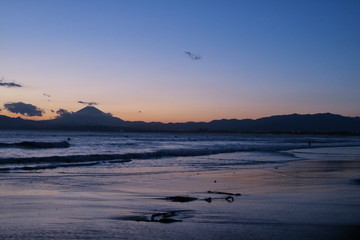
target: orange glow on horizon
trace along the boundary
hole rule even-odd
[[[119,112],[119,111],[112,113],[109,111],[105,111],[101,108],[97,108],[106,113],[111,113],[113,117],[116,117],[125,121],[135,121],[152,122],[173,123],[196,122],[209,122],[214,120],[229,119],[236,119],[240,120],[245,119],[255,119],[277,115],[284,115],[296,113],[301,114],[314,114],[320,112],[283,112],[277,113],[263,112],[263,114],[249,112],[248,114],[243,113],[236,115],[222,113],[206,112],[197,115],[189,110],[189,112],[177,113],[169,111],[159,111],[161,110],[150,112],[143,111]],[[3,109],[0,113],[0,115],[9,116],[7,117],[15,118],[19,117],[23,119],[30,120],[38,121],[55,119],[58,114],[48,111],[42,116],[26,116],[9,112]],[[82,108],[74,111],[74,113]],[[357,117],[355,116],[349,116],[351,117]],[[343,116],[348,116],[346,114]]]

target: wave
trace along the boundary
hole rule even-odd
[[[39,149],[58,148],[66,148],[70,147],[70,146],[69,142],[65,141],[55,142],[46,142],[26,141],[21,141],[23,142],[11,143],[0,143],[0,148],[8,148],[10,147],[30,149]]]
[[[85,163],[75,163],[65,164],[67,163],[55,164],[38,165],[30,166],[22,166],[8,167],[0,168],[0,172],[18,171],[20,170],[25,171],[38,170],[53,169],[61,167],[61,168],[74,167],[84,167],[93,166],[99,164],[99,162],[87,162]]]
[[[168,157],[181,157],[202,156],[218,154],[223,153],[230,153],[242,151],[251,151],[256,149],[244,148],[204,148],[202,149],[176,149],[160,150],[152,152],[129,153],[119,154],[98,154],[78,155],[56,156],[35,157],[15,158],[0,158],[0,164],[24,164],[35,163],[39,164],[46,163],[76,163],[94,161],[110,161],[114,160],[129,161],[133,159],[150,159]]]
[[[0,165],[9,164],[29,164],[64,163],[68,164],[72,163],[97,162],[105,161],[114,162],[126,162],[137,159],[151,159],[169,157],[180,157],[205,156],[225,153],[246,152],[267,152],[284,154],[284,151],[300,149],[313,148],[312,146],[303,145],[299,146],[289,145],[283,145],[279,146],[275,145],[231,146],[218,146],[212,146],[211,148],[183,149],[163,149],[151,152],[128,153],[116,154],[98,154],[76,155],[54,156],[35,157],[19,158],[0,158]],[[333,147],[344,147],[344,145],[324,145],[320,146],[316,146],[316,148]],[[353,146],[359,146],[359,144],[346,144],[346,147]]]
[[[122,159],[125,161],[130,161],[130,159],[128,158],[123,159],[123,154],[92,154],[90,155],[80,155],[58,156],[37,157],[21,158],[6,158],[0,159],[0,164],[32,164],[37,163],[35,164],[50,163],[77,163],[95,161],[102,161],[109,160]]]

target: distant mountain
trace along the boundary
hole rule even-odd
[[[0,129],[8,129],[21,128],[25,128],[32,125],[34,122],[35,121],[25,120],[19,117],[17,118],[13,118],[1,115],[0,116]]]
[[[360,133],[360,117],[344,117],[344,116],[327,113],[318,114],[309,114],[303,115],[297,114],[273,116],[257,119],[258,120],[246,119],[242,120],[232,119],[215,120],[207,123],[203,122],[173,123],[168,124],[148,123],[146,127],[154,131],[178,131],[211,132],[232,132],[255,133],[301,133],[305,132],[310,133]]]
[[[238,119],[230,119],[216,120],[209,122],[166,123],[154,122],[149,123],[140,121],[125,121],[103,112],[92,106],[88,106],[74,113],[69,113],[55,119],[50,120],[38,121],[25,120],[20,118],[12,118],[0,115],[0,129],[27,129],[66,130],[82,130],[105,131],[163,131],[186,132],[231,132],[254,133],[349,133],[360,134],[360,117],[347,117],[330,113],[308,114],[303,115],[299,114],[281,115],[262,118],[254,120],[250,119],[236,120]]]
[[[46,120],[47,124],[62,128],[76,128],[80,127],[85,128],[93,128],[106,127],[104,128],[124,126],[124,121],[118,118],[114,117],[110,114],[105,113],[101,111],[95,107],[91,106],[88,106],[74,113],[64,115],[58,118],[51,120]]]
[[[339,115],[328,113],[320,113],[318,114],[311,114],[301,115],[299,114],[283,115],[274,116],[262,118],[255,120],[223,120],[213,121],[208,124],[210,129],[222,131],[227,131],[270,132],[342,132],[360,132],[360,117],[346,117]]]

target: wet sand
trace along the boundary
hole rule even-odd
[[[58,169],[38,172],[0,173],[0,239],[360,239],[360,158],[350,160],[306,160],[289,163],[283,166],[259,169],[241,169],[194,172],[174,168],[175,172],[169,173],[168,169],[157,169],[162,172],[134,175],[133,171],[146,172],[150,169],[115,169],[111,171],[97,171]],[[166,198],[175,196],[192,197],[198,200],[184,202],[172,201]],[[228,195],[213,192],[241,193],[241,196],[231,195],[234,201],[224,200]],[[203,200],[211,197],[211,202]]]

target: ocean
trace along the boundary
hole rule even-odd
[[[306,159],[306,149],[318,148],[327,150],[319,152],[315,157],[329,157],[328,149],[335,148],[360,147],[360,136],[289,135],[283,134],[256,134],[178,133],[136,133],[114,132],[66,132],[44,131],[0,131],[0,172],[17,171],[41,171],[49,169],[77,169],[81,168],[89,170],[144,167],[157,169],[161,168],[180,167],[190,171],[213,170],[239,168],[257,168],[282,165],[288,162]],[[343,151],[343,157],[360,157],[359,153],[355,149]]]
[[[278,239],[283,240],[318,239],[360,239],[360,197],[359,193],[360,175],[360,136],[282,135],[278,134],[158,133],[25,131],[24,131],[0,131],[0,239],[57,239],[61,240],[78,239],[177,239]]]

